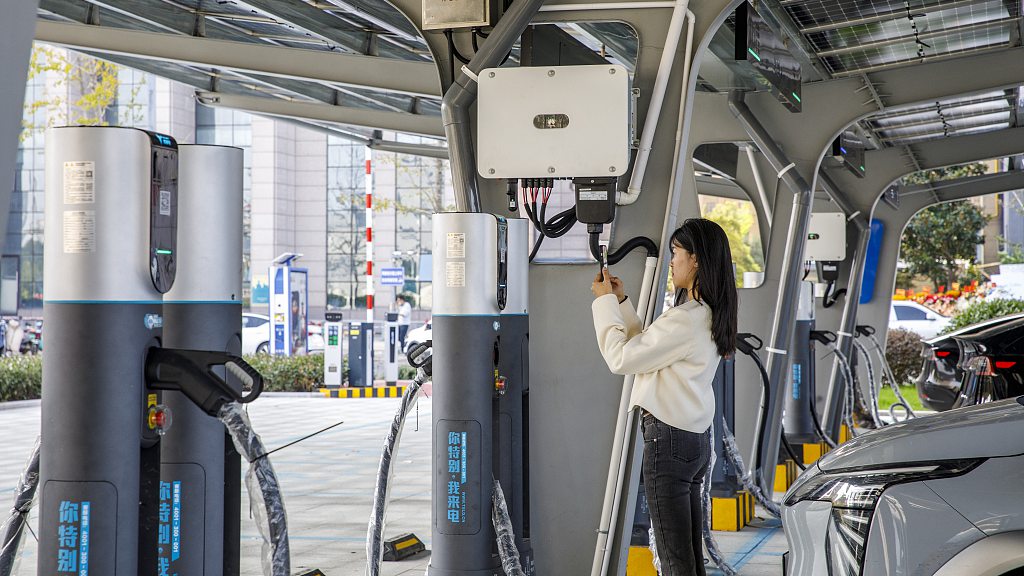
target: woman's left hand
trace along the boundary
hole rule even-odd
[[[595,277],[595,279],[592,284],[591,290],[595,297],[595,298],[614,293],[611,277],[606,267]]]

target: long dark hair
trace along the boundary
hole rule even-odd
[[[738,320],[738,298],[732,257],[727,235],[719,225],[712,221],[701,218],[689,218],[672,235],[672,240],[694,256],[698,264],[693,287],[698,302],[706,303],[712,311],[712,335],[719,354],[724,357],[735,351]]]

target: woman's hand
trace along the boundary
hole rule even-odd
[[[610,275],[607,268],[603,268],[601,273],[596,276],[591,289],[596,298],[608,294],[615,294],[619,301],[624,300],[625,296],[624,287],[622,281],[617,277]]]

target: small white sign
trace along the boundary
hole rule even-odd
[[[451,288],[464,288],[466,285],[466,267],[465,262],[446,262],[446,287]]]
[[[380,268],[381,276],[381,284],[384,286],[403,286],[405,281],[404,273],[404,269],[399,267],[393,268]]]
[[[95,163],[91,161],[69,161],[63,164],[63,186],[64,204],[95,203]]]
[[[579,199],[586,201],[604,201],[608,199],[608,191],[603,189],[598,190],[579,190]]]
[[[159,211],[160,215],[165,216],[171,216],[171,192],[166,190],[160,190],[159,197]]]
[[[95,211],[90,210],[86,211],[63,211],[63,252],[68,254],[75,253],[92,253],[96,251],[96,230]]]
[[[446,254],[448,259],[461,259],[465,258],[466,244],[466,233],[452,233],[447,233],[447,249]]]

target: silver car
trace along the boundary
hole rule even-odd
[[[1017,575],[1024,562],[1024,397],[925,416],[856,437],[807,468],[784,496],[783,523],[790,550],[783,558],[786,576],[957,575],[986,576]]]

